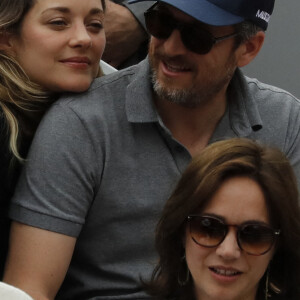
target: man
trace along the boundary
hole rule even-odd
[[[296,98],[284,91],[243,76],[239,68],[251,62],[258,53],[263,43],[268,22],[273,9],[274,0],[222,0],[166,0],[160,1],[145,14],[148,29],[152,36],[149,51],[149,58],[138,65],[97,80],[86,94],[67,96],[55,104],[42,122],[32,146],[27,164],[11,208],[13,222],[9,257],[4,281],[20,287],[36,299],[53,299],[57,293],[56,299],[148,299],[140,284],[140,278],[148,279],[157,260],[153,243],[154,229],[162,208],[183,171],[194,154],[216,140],[232,137],[248,137],[278,147],[284,151],[292,163],[299,178],[300,170],[299,140],[300,120],[300,103]]]
[[[148,41],[148,36],[144,22],[144,12],[155,2],[153,1],[133,4],[128,6],[128,2],[123,0],[116,0],[114,1],[106,1],[107,7],[105,22],[105,29],[107,41],[106,48],[103,57],[103,59],[111,65],[119,69],[124,68],[137,63],[146,57]]]

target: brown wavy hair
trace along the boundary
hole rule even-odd
[[[260,185],[264,193],[271,221],[271,225],[281,230],[280,236],[274,256],[270,264],[270,285],[269,290],[272,295],[272,299],[281,300],[286,299],[293,300],[300,299],[300,213],[298,199],[297,181],[289,162],[281,151],[246,139],[231,139],[211,144],[193,159],[182,176],[176,188],[166,204],[156,230],[156,246],[159,256],[159,261],[149,282],[144,282],[146,290],[157,299],[194,299],[193,290],[193,285],[191,281],[185,286],[180,286],[178,282],[178,273],[180,269],[181,261],[184,251],[182,242],[185,231],[187,215],[203,210],[224,180],[236,176],[246,176],[252,179]],[[260,281],[256,299],[264,299],[265,275]]]

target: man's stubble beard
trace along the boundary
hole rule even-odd
[[[204,79],[200,82],[195,82],[188,88],[177,88],[172,86],[168,86],[168,80],[171,84],[172,79],[166,79],[166,84],[161,84],[157,77],[157,72],[155,68],[155,59],[153,55],[149,55],[150,64],[151,70],[151,74],[152,84],[154,92],[159,99],[163,99],[183,106],[191,108],[200,106],[207,103],[213,99],[220,91],[226,87],[232,78],[236,69],[236,60],[233,52],[232,55],[223,70],[219,70],[218,75],[213,76],[208,72]]]

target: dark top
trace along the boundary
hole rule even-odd
[[[8,177],[9,163],[12,157],[8,149],[8,132],[7,125],[4,118],[2,109],[0,106],[0,280],[2,277],[5,259],[7,251],[8,242],[9,224],[10,223],[7,215],[9,199],[11,198],[12,194],[12,187],[9,182]]]
[[[6,120],[3,113],[1,106],[0,107],[0,281],[2,280],[6,256],[7,255],[9,234],[10,226],[10,220],[8,217],[8,211],[10,199],[12,198],[13,192],[17,182],[21,170],[22,164],[17,160],[9,149],[9,128]],[[22,145],[19,150],[22,157],[25,157],[28,151],[29,145],[32,138],[23,140]]]

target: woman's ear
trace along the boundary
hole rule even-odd
[[[5,51],[3,52],[11,53],[13,51],[12,40],[12,34],[5,32],[0,32],[0,51]]]
[[[252,37],[248,40],[241,44],[237,50],[237,66],[239,67],[243,67],[247,65],[256,57],[260,50],[264,42],[265,37],[265,33],[263,31],[259,31]]]

